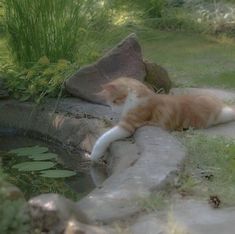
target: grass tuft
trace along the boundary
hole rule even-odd
[[[105,29],[105,17],[99,12],[103,12],[94,0],[83,1],[69,0],[66,1],[62,0],[21,0],[20,2],[17,0],[9,0],[5,2],[5,14],[9,45],[14,56],[17,62],[22,66],[30,67],[34,63],[40,58],[44,56],[47,56],[51,62],[55,62],[62,58],[73,62],[76,60],[79,49],[88,39],[90,35],[89,33],[95,28],[101,31],[101,22],[102,24],[102,29]]]

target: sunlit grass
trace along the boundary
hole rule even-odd
[[[167,69],[174,84],[178,86],[199,87],[214,87],[234,89],[235,87],[235,68],[234,64],[235,58],[235,41],[231,38],[223,36],[216,38],[211,36],[200,34],[176,32],[167,32],[141,27],[134,25],[127,26],[113,26],[113,28],[108,29],[102,40],[92,40],[90,37],[88,43],[80,49],[80,54],[77,55],[77,59],[78,63],[83,65],[90,62],[94,62],[97,58],[103,54],[126,36],[132,32],[136,33],[138,37],[143,50],[143,56],[144,58],[158,63]],[[6,39],[0,39],[0,48],[2,53],[0,55],[0,64],[8,55],[5,45]]]
[[[235,57],[235,42],[231,40],[219,40],[216,38],[209,36],[197,34],[176,32],[171,32],[153,31],[143,32],[145,31],[139,33],[143,47],[144,56],[150,60],[154,61],[166,67],[174,83],[186,86],[210,86],[226,88],[235,88],[235,69],[234,65]]]

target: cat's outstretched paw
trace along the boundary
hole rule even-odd
[[[90,160],[94,162],[97,162],[103,155],[104,154],[96,151],[92,151],[91,155],[90,156]]]

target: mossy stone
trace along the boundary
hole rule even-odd
[[[170,93],[169,92],[172,86],[172,83],[166,70],[166,69],[159,65],[158,64],[145,61],[146,73],[145,82],[154,90],[158,92]]]

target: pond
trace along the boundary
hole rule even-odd
[[[82,158],[78,152],[74,153],[69,152],[57,144],[50,143],[27,136],[23,133],[14,129],[10,129],[0,128],[0,158],[2,158],[2,165],[3,171],[7,176],[7,180],[21,189],[24,194],[26,199],[28,199],[34,196],[44,193],[58,193],[66,197],[77,201],[90,192],[97,186],[106,178],[106,173],[105,168],[96,168],[95,171],[98,171],[99,177],[99,183],[94,177],[94,173],[90,173],[91,166],[89,161]],[[40,171],[36,170],[22,171],[18,168],[18,169],[14,166],[30,161],[35,161],[25,155],[19,157],[14,154],[8,152],[17,149],[18,151],[26,148],[28,150],[37,147],[37,149],[47,149],[47,155],[57,155],[56,159],[45,160],[36,161],[37,164],[43,162],[54,164],[50,169],[57,170],[68,170],[75,175],[65,178],[59,178],[43,177],[41,173],[45,170]]]

